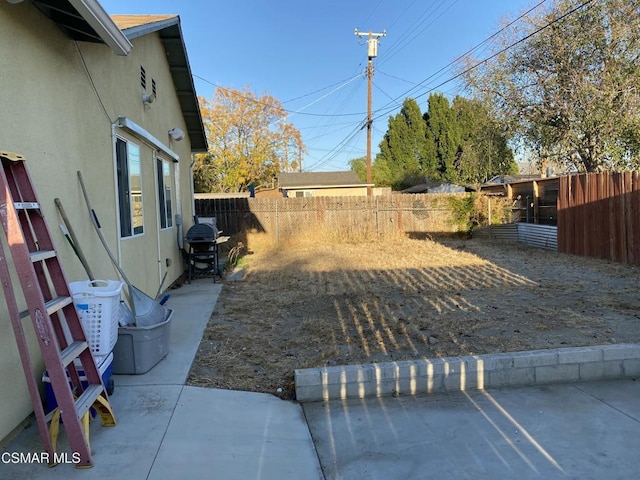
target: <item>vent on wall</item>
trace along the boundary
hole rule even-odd
[[[157,96],[157,92],[156,83],[155,79],[152,79],[152,94],[155,98]]]
[[[140,69],[140,83],[143,90],[146,90],[146,72],[143,66],[141,66]]]

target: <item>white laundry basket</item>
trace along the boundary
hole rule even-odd
[[[112,352],[118,338],[118,327],[120,296],[123,286],[123,282],[111,280],[94,280],[88,281],[71,282],[69,285],[75,306],[85,331],[90,348],[94,356],[105,356]]]

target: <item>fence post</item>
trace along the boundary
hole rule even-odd
[[[378,240],[380,238],[379,223],[379,203],[378,201],[379,199],[376,195],[375,200],[375,212],[376,230]]]
[[[275,206],[275,229],[276,241],[276,245],[279,245],[279,223],[278,206],[280,199],[276,199]]]

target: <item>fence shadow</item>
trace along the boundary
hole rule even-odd
[[[221,255],[226,255],[234,246],[245,245],[245,250],[250,248],[250,241],[248,233],[252,232],[264,234],[268,232],[265,227],[255,214],[251,210],[248,198],[222,198],[220,199],[195,199],[195,212],[198,217],[212,217],[216,219],[216,224],[222,235],[227,235],[231,237],[230,241],[226,244],[222,244],[221,249]]]

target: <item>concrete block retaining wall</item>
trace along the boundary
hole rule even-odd
[[[416,394],[520,386],[600,380],[640,376],[640,344],[619,344],[615,345],[594,346],[480,355],[476,356],[440,358],[370,364],[301,369],[295,371],[296,399],[301,402],[407,394]]]

